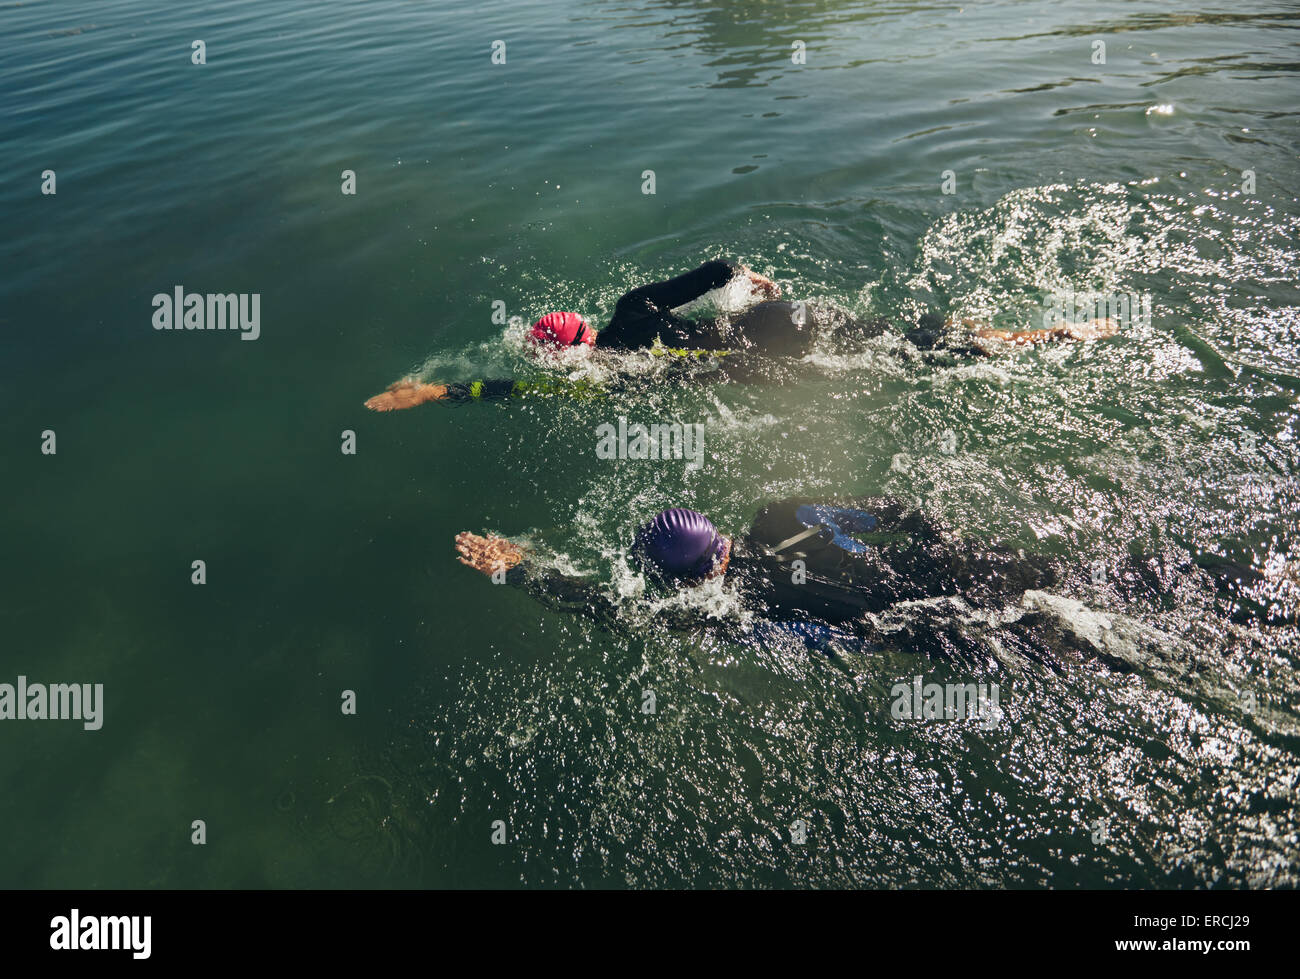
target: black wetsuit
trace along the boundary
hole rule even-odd
[[[626,350],[649,348],[658,340],[666,346],[693,349],[749,351],[769,356],[802,357],[809,352],[819,332],[833,326],[864,340],[885,330],[883,322],[862,323],[835,310],[818,305],[777,300],[761,302],[734,317],[695,321],[673,314],[672,310],[687,304],[742,274],[739,265],[723,260],[714,260],[678,277],[640,287],[619,298],[611,323],[596,335],[597,348]]]
[[[828,331],[857,343],[881,334],[888,328],[886,320],[859,321],[841,311],[822,305],[773,300],[761,302],[734,316],[694,321],[671,312],[730,282],[742,272],[736,263],[715,259],[675,278],[642,286],[623,295],[617,302],[611,322],[596,334],[595,347],[603,351],[648,350],[660,343],[669,355],[684,361],[696,360],[695,354],[708,353],[716,355],[714,370],[705,375],[700,372],[682,372],[681,380],[707,378],[713,381],[769,381],[785,378],[787,373],[770,369],[771,358],[801,358],[811,351],[814,342]],[[449,385],[447,400],[500,399],[541,390],[559,392],[564,383],[536,383],[502,379]]]
[[[972,343],[960,333],[951,330],[946,327],[943,317],[935,313],[926,313],[919,318],[915,327],[905,331],[904,338],[914,345],[918,350],[929,352],[944,352],[958,356],[977,357],[987,356],[989,351]]]
[[[669,347],[753,352],[769,357],[804,357],[823,336],[833,336],[839,349],[852,349],[895,328],[887,316],[862,321],[831,307],[777,300],[761,302],[732,318],[696,321],[673,315],[672,311],[723,285],[741,273],[739,265],[725,260],[713,260],[683,275],[635,289],[618,300],[612,322],[596,336],[597,348],[626,350],[651,347],[657,338]],[[961,332],[948,329],[941,315],[932,312],[922,315],[903,336],[919,349],[963,356],[986,356],[987,351],[971,343]]]

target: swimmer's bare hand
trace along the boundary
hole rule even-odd
[[[499,570],[507,570],[522,562],[524,555],[522,548],[505,538],[478,535],[468,532],[462,532],[456,536],[455,540],[460,562],[482,573],[489,575]]]
[[[752,271],[747,268],[742,266],[741,271],[748,279],[750,283],[769,298],[774,298],[780,295],[780,288],[773,280]]]
[[[441,400],[447,396],[448,389],[447,385],[419,383],[409,377],[393,384],[383,393],[370,398],[365,403],[366,407],[374,411],[387,411],[408,409],[433,400]]]

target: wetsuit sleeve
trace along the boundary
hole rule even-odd
[[[457,402],[467,402],[477,400],[503,400],[515,394],[516,382],[512,379],[498,379],[494,380],[481,380],[447,385],[447,394],[442,400]]]
[[[618,302],[611,323],[597,334],[597,346],[630,349],[651,346],[657,337],[669,344],[684,345],[694,341],[696,330],[691,321],[672,315],[671,310],[693,301],[710,291],[726,284],[739,273],[739,265],[725,260],[714,260],[678,277],[640,287],[624,295]]]
[[[600,398],[607,393],[604,387],[587,380],[570,380],[563,378],[545,378],[529,381],[508,378],[503,379],[475,381],[448,385],[447,395],[441,400],[462,403],[480,400],[502,400],[533,395],[563,395],[576,398]]]
[[[931,361],[944,359],[942,355],[962,357],[982,357],[988,355],[988,351],[969,341],[969,332],[948,327],[942,317],[934,313],[928,313],[921,316],[916,326],[905,332],[904,338],[925,354],[924,359]]]
[[[578,613],[608,627],[617,625],[616,607],[605,591],[594,582],[561,574],[557,571],[539,567],[526,561],[507,571],[505,582],[519,588],[541,604],[554,611]]]
[[[724,285],[739,274],[739,266],[729,261],[719,259],[707,262],[692,271],[668,280],[643,286],[625,295],[620,301],[645,302],[660,310],[667,311],[693,301],[708,292]]]
[[[593,581],[571,577],[549,569],[540,568],[526,561],[507,571],[505,582],[520,588],[541,604],[554,611],[576,613],[590,619],[609,631],[632,634],[626,623],[617,613],[617,606],[606,590]],[[689,609],[663,610],[656,618],[655,628],[680,633],[694,632],[714,625],[703,613]]]

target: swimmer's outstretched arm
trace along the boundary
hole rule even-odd
[[[588,580],[569,577],[552,570],[538,567],[528,561],[525,549],[506,538],[462,532],[454,538],[460,562],[490,577],[504,573],[504,582],[521,588],[540,603],[554,610],[577,612],[588,616],[610,627],[619,627],[615,606],[603,589]]]
[[[386,391],[367,400],[364,405],[372,411],[388,411],[408,409],[430,401],[447,401],[456,402],[487,399],[502,399],[531,390],[532,386],[525,385],[512,379],[488,380],[456,384],[427,384],[407,378],[390,385]]]
[[[408,409],[433,400],[441,400],[447,396],[449,388],[445,385],[420,383],[409,377],[391,384],[384,393],[369,398],[365,403],[366,407],[374,411],[388,411]]]

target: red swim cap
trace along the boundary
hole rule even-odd
[[[580,315],[570,312],[551,312],[541,318],[533,325],[531,336],[534,342],[559,347],[575,346],[579,344],[595,345],[595,333]]]

